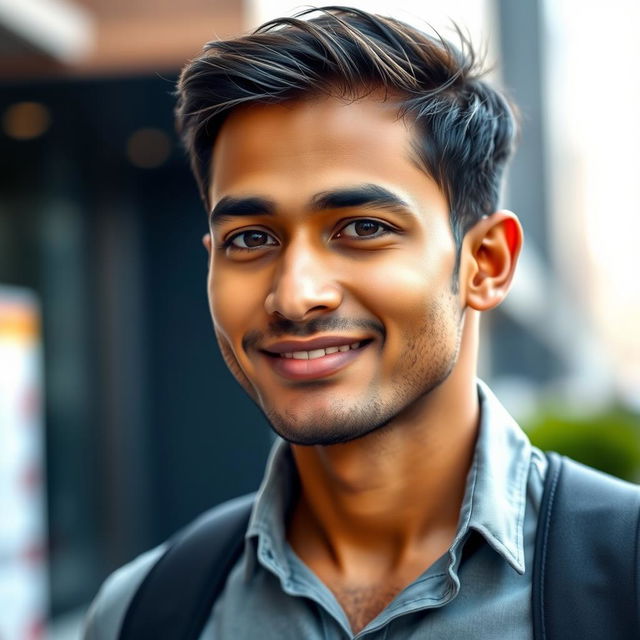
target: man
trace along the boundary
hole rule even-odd
[[[497,208],[501,177],[512,148],[515,127],[508,101],[479,77],[470,44],[463,40],[461,49],[399,22],[347,8],[327,8],[310,17],[272,21],[245,38],[208,44],[203,56],[189,63],[180,78],[177,118],[211,222],[204,243],[209,254],[208,294],[217,340],[229,369],[266,415],[278,436],[247,529],[245,546],[209,616],[201,636],[238,640],[253,638],[532,638],[531,571],[538,515],[547,463],[476,375],[480,313],[498,306],[509,291],[523,237],[516,215]],[[111,577],[91,609],[87,638],[115,638],[135,592],[163,551],[162,547],[143,556]]]

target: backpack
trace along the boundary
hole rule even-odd
[[[532,613],[534,640],[557,640],[578,639],[636,640],[640,639],[640,488],[584,466],[558,454],[550,453],[536,537],[532,584]],[[165,553],[151,569],[135,594],[127,610],[119,636],[120,640],[197,640],[209,617],[214,604],[224,587],[227,576],[244,550],[244,538],[255,493],[228,502],[208,512],[176,536]]]

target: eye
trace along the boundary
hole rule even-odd
[[[375,220],[369,219],[360,219],[351,222],[344,226],[338,233],[336,237],[341,238],[363,239],[380,237],[392,231],[391,227]]]
[[[226,241],[225,246],[230,248],[251,250],[269,246],[278,246],[277,240],[268,232],[257,229],[250,229],[233,235]]]

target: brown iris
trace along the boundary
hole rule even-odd
[[[362,220],[354,223],[354,230],[358,236],[365,236],[374,235],[378,230],[381,224],[368,220]]]
[[[268,235],[266,232],[256,231],[248,231],[243,234],[243,239],[247,247],[258,247],[267,244],[268,240]]]

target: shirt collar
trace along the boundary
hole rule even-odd
[[[299,487],[298,475],[289,444],[280,438],[276,438],[267,462],[265,474],[254,503],[246,535],[247,542],[254,545],[253,557],[258,559],[285,581],[289,578],[290,570],[287,558],[286,525],[288,510],[292,506]],[[247,564],[248,575],[252,573],[256,564],[252,561]]]
[[[478,392],[480,404],[480,423],[474,458],[467,479],[467,484],[460,517],[456,542],[462,541],[468,530],[473,529],[479,532],[494,549],[519,573],[523,574],[525,570],[524,535],[524,519],[526,506],[528,478],[531,458],[531,446],[525,434],[483,381],[478,381]]]
[[[480,404],[480,426],[472,465],[468,474],[466,488],[457,531],[451,551],[463,545],[470,530],[478,531],[497,553],[501,555],[517,572],[523,574],[525,570],[524,537],[524,519],[528,476],[531,456],[531,446],[526,436],[483,381],[478,380],[478,392]],[[286,516],[299,486],[297,473],[289,445],[278,437],[271,451],[263,481],[257,495],[247,531],[247,539],[255,539],[257,543],[256,551],[260,560],[283,578],[289,573],[286,549]]]

